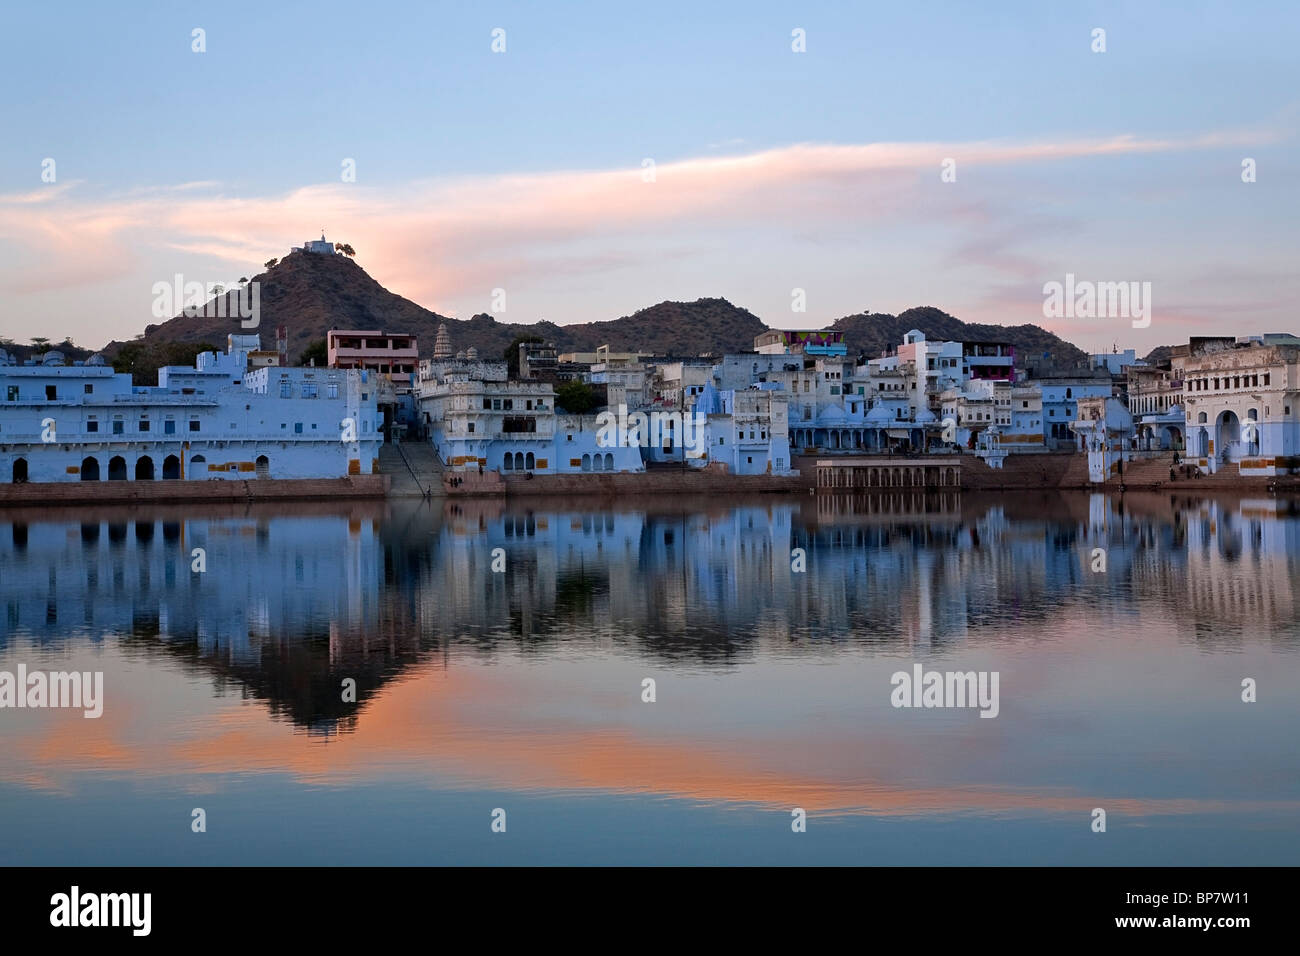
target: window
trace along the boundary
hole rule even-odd
[[[175,428],[176,424],[174,420],[168,420],[164,422],[164,434],[174,434],[176,429]]]
[[[282,381],[280,384],[280,397],[286,399],[291,397],[292,393],[292,387],[290,382],[286,381]]]
[[[301,397],[311,399],[318,398],[317,383],[307,382],[302,385],[302,393]]]
[[[112,422],[112,433],[115,435],[120,435],[124,433],[124,422],[119,419]]]
[[[98,433],[98,422],[93,419],[87,420],[86,429],[87,433]]]
[[[294,426],[294,434],[303,434],[303,423],[297,422]]]
[[[475,432],[475,422],[468,422],[467,432],[471,434]]]
[[[200,421],[196,419],[191,419],[188,423],[188,430],[191,432],[200,432]]]
[[[338,399],[338,383],[329,383],[327,386],[327,398],[332,399]]]
[[[139,432],[146,433],[150,431],[150,421],[147,419],[141,419],[139,422]]]
[[[84,394],[93,394],[93,384],[88,383],[84,385]]]
[[[45,387],[46,399],[52,401],[57,399],[57,385],[47,385]]]
[[[19,390],[17,385],[10,385],[7,389],[7,401],[17,401],[19,397]]]
[[[483,410],[491,410],[492,406],[491,399],[487,397],[483,397]]]

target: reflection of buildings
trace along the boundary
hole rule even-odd
[[[663,661],[727,664],[775,653],[824,654],[841,647],[923,649],[1002,640],[1008,631],[1058,630],[1073,617],[1106,615],[1121,629],[1147,615],[1175,621],[1188,639],[1217,642],[1251,636],[1294,640],[1293,562],[1300,553],[1300,514],[1288,502],[1200,499],[1172,504],[1167,496],[929,494],[907,490],[864,499],[831,494],[804,499],[770,498],[730,505],[635,502],[604,512],[500,500],[397,504],[206,507],[5,513],[0,519],[0,651],[21,640],[49,645],[70,638],[119,639],[135,653],[167,655],[309,728],[328,731],[364,717],[364,703],[404,670],[431,657],[452,666],[456,655],[492,655],[503,647],[574,655],[598,647]],[[341,702],[344,677],[357,679],[361,708]],[[205,551],[206,572],[191,571],[196,547]],[[1105,552],[1105,573],[1093,571],[1094,548]],[[494,550],[504,555],[505,572],[493,571]]]

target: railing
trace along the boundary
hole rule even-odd
[[[421,492],[423,497],[431,497],[431,488],[427,488],[422,484],[401,443],[393,443],[401,458],[412,478]]]

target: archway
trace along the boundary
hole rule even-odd
[[[98,460],[92,457],[88,457],[82,460],[80,471],[80,480],[85,481],[100,481],[100,470]]]
[[[28,481],[28,463],[26,459],[21,457],[14,460],[12,467],[12,483],[24,483]]]
[[[177,480],[180,476],[178,456],[170,455],[164,459],[163,465],[162,476],[164,480]]]
[[[607,453],[605,456],[605,471],[614,471],[614,461],[612,453]]]
[[[1236,414],[1228,409],[1220,414],[1216,423],[1215,438],[1216,456],[1225,463],[1236,460],[1240,452],[1241,427],[1240,422]]]
[[[123,481],[127,480],[127,468],[125,460],[122,456],[114,456],[110,461],[108,467],[108,480],[113,481]]]
[[[535,467],[535,455],[532,451],[526,454],[526,469],[532,471]]]
[[[145,456],[138,459],[135,469],[135,480],[139,481],[144,480],[149,481],[154,480],[155,473],[154,464],[151,457]]]
[[[269,459],[267,455],[259,455],[255,461],[255,474],[257,478],[270,478]]]

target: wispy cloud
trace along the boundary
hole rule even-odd
[[[422,180],[401,185],[318,184],[275,195],[239,197],[223,194],[218,183],[188,183],[96,199],[83,182],[0,196],[0,238],[19,251],[21,266],[0,266],[0,288],[11,294],[51,292],[147,271],[169,272],[168,256],[180,253],[209,260],[213,269],[246,274],[327,225],[332,237],[351,242],[366,268],[388,287],[433,308],[443,307],[496,286],[537,284],[587,275],[594,282],[611,270],[627,271],[641,259],[647,273],[657,268],[650,245],[699,236],[836,236],[913,221],[923,208],[929,230],[955,260],[996,280],[1023,280],[1040,273],[1028,247],[1034,237],[1061,227],[1059,220],[975,194],[961,200],[943,190],[938,174],[942,159],[955,158],[964,177],[974,169],[1221,148],[1267,138],[1257,133],[1214,133],[1183,139],[1132,136],[1029,142],[799,144],[741,155],[697,157],[657,164],[652,182],[645,182],[642,167]],[[159,277],[141,273],[142,288]],[[727,269],[725,250],[716,267]]]

